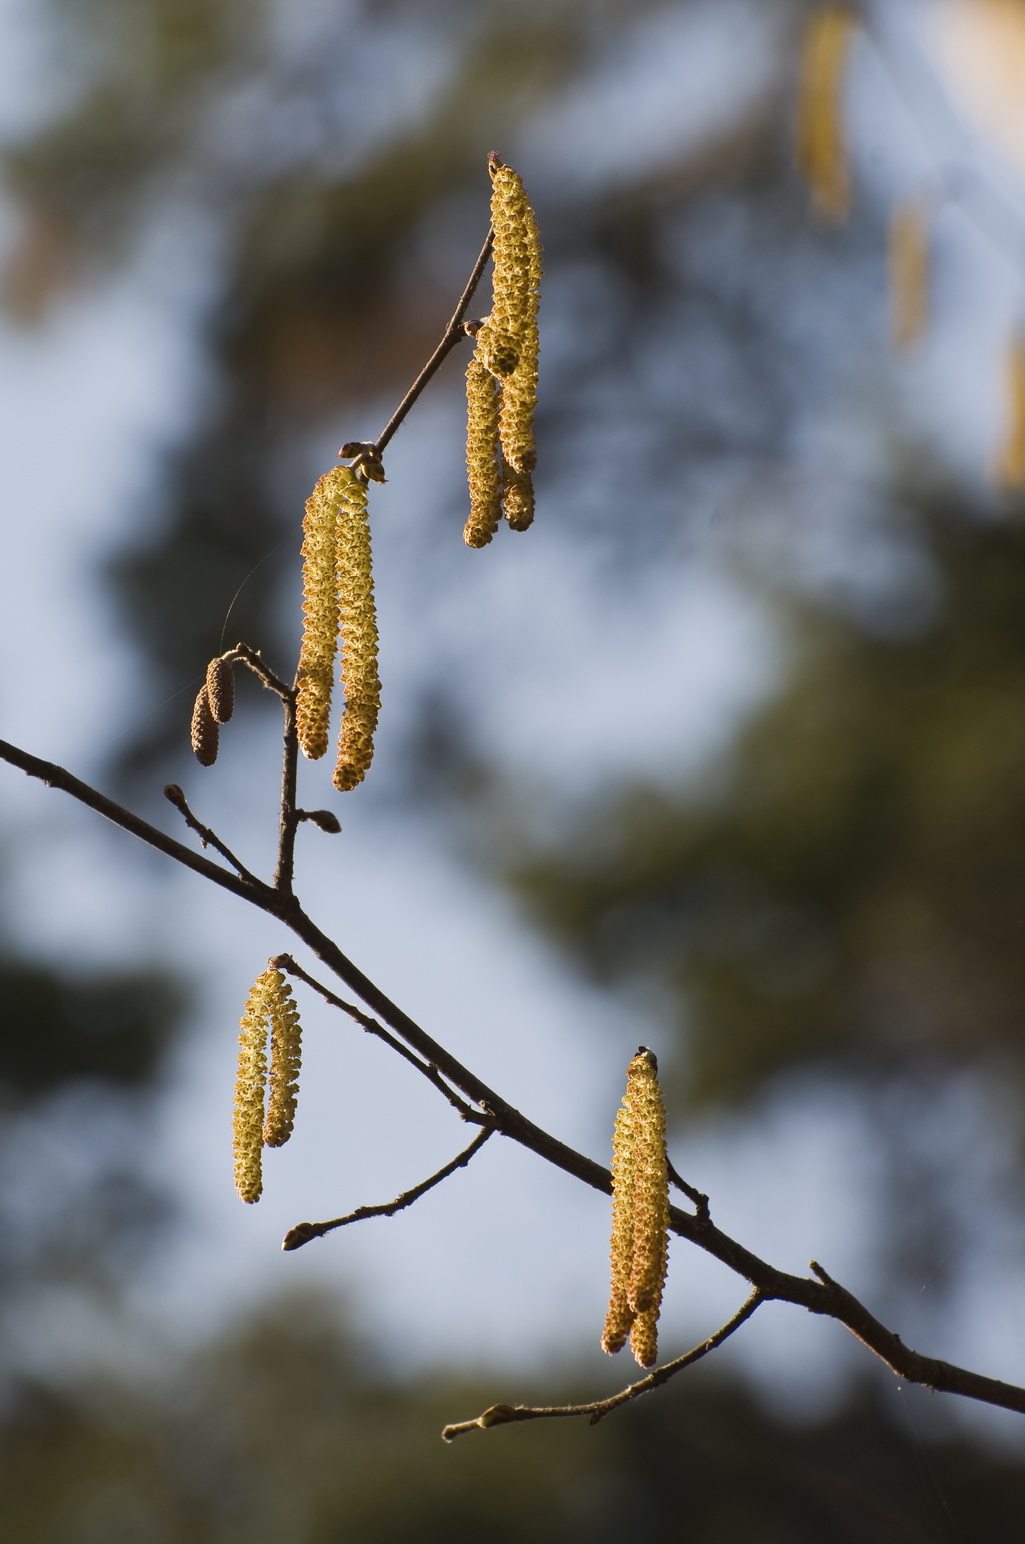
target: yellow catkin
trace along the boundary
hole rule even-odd
[[[505,463],[502,470],[502,510],[510,528],[516,531],[524,531],[531,525],[534,517],[534,493],[531,472],[517,472]]]
[[[669,1208],[664,1109],[654,1054],[642,1047],[627,1068],[627,1090],[616,1120],[613,1141],[613,1211],[610,1302],[601,1347],[611,1355],[621,1349],[629,1333],[633,1354],[642,1367],[652,1366],[657,1356],[657,1322],[666,1272]]]
[[[301,1067],[301,1028],[297,1006],[292,997],[290,986],[279,971],[270,972],[276,979],[271,985],[268,997],[271,1027],[271,1053],[267,1113],[263,1128],[263,1141],[266,1146],[279,1147],[287,1141],[293,1129],[297,1102],[299,1075]]]
[[[266,1054],[267,1028],[271,998],[279,972],[270,967],[255,982],[249,994],[240,1023],[238,1066],[234,1099],[233,1140],[235,1187],[240,1198],[249,1205],[258,1201],[262,1192],[262,1150],[267,1068]]]
[[[897,206],[891,219],[888,243],[891,334],[895,348],[909,348],[922,337],[927,323],[929,293],[929,237],[927,213],[922,202],[908,200]]]
[[[195,701],[191,724],[191,747],[201,765],[209,766],[215,763],[218,753],[219,733],[217,723],[212,713],[205,682]]]
[[[533,422],[537,396],[538,352],[537,314],[541,274],[541,248],[535,216],[518,174],[493,156],[488,160],[492,178],[491,218],[494,232],[493,271],[493,310],[485,328],[484,358],[490,360],[495,373],[503,378],[499,429],[503,454],[512,468],[521,473],[531,472],[536,462]],[[508,368],[515,356],[515,368]]]
[[[845,69],[856,23],[856,14],[850,6],[830,3],[814,11],[807,22],[802,42],[798,90],[796,152],[798,166],[810,186],[814,213],[827,222],[838,223],[848,216],[851,198],[851,182],[842,115],[842,95]]]
[[[218,725],[228,722],[232,717],[234,704],[234,677],[231,663],[223,657],[217,657],[208,664],[206,676],[206,691],[211,714]]]
[[[328,743],[335,656],[338,642],[339,610],[336,567],[337,511],[344,494],[355,477],[348,467],[336,467],[320,478],[305,505],[303,552],[304,564],[304,629],[297,674],[297,729],[301,750],[309,760],[324,756]]]
[[[339,791],[350,791],[364,779],[373,757],[373,737],[380,709],[380,683],[377,670],[378,638],[373,587],[366,487],[350,470],[337,511],[337,579],[342,641],[341,681],[345,692],[345,707],[338,743],[338,758],[332,782]]]
[[[501,516],[501,489],[498,444],[499,387],[494,375],[483,361],[478,347],[468,365],[466,376],[467,408],[467,438],[466,455],[470,504],[470,515],[463,532],[466,545],[481,549],[492,540]]]
[[[621,1350],[632,1327],[634,1314],[627,1301],[627,1293],[632,1266],[633,1248],[633,1148],[629,1113],[624,1104],[617,1113],[614,1129],[612,1166],[613,1188],[612,1233],[610,1249],[611,1275],[610,1300],[601,1342],[602,1348],[607,1354],[614,1354]]]
[[[998,462],[997,477],[1000,487],[1010,493],[1018,493],[1025,489],[1025,333],[1020,328],[1012,338],[1007,354],[1006,365],[1007,394],[1006,425]]]

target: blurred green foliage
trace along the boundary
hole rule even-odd
[[[319,1544],[350,1538],[364,1544],[469,1544],[484,1537],[496,1544],[620,1544],[863,1544],[921,1544],[951,1537],[972,1544],[1015,1536],[1025,1482],[1023,1467],[931,1429],[923,1406],[907,1411],[862,1392],[843,1412],[811,1423],[777,1422],[738,1388],[693,1374],[592,1429],[583,1421],[542,1422],[467,1435],[446,1449],[438,1438],[446,1419],[473,1414],[509,1391],[510,1378],[397,1380],[369,1367],[316,1300],[284,1301],[167,1380],[134,1389],[100,1382],[60,1392],[23,1384],[0,1431],[0,1468],[5,1500],[5,1538],[14,1544],[101,1540],[107,1544]],[[563,1368],[556,1398],[564,1399],[573,1380]]]
[[[918,512],[940,590],[936,605],[915,626],[878,629],[850,612],[791,597],[783,601],[793,667],[781,689],[741,732],[723,763],[677,795],[644,784],[620,788],[535,857],[518,863],[513,880],[534,913],[594,979],[608,982],[645,979],[663,990],[686,1044],[684,1084],[693,1101],[728,1102],[746,1097],[782,1068],[808,1064],[855,1076],[981,1068],[1001,1079],[1006,1092],[1021,1091],[1025,1070],[1023,939],[1025,935],[1025,534],[1019,522],[989,522],[976,510],[948,506]]]

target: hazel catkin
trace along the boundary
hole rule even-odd
[[[828,223],[841,223],[850,212],[851,182],[842,112],[844,74],[857,18],[851,5],[829,3],[811,12],[802,39],[798,89],[796,137],[796,161],[811,190],[813,213]]]
[[[614,1127],[612,1164],[613,1204],[610,1300],[601,1345],[611,1355],[621,1350],[628,1336],[635,1358],[643,1368],[653,1365],[657,1356],[657,1325],[666,1270],[669,1207],[664,1108],[654,1055],[642,1046],[627,1068],[627,1089]]]
[[[342,644],[341,680],[346,698],[338,745],[338,756],[332,782],[339,791],[350,791],[363,780],[372,760],[374,734],[380,709],[380,683],[378,675],[378,637],[372,575],[370,530],[367,518],[367,488],[352,472],[342,488],[336,516],[336,573]]]
[[[324,755],[328,744],[335,657],[337,649],[339,621],[336,556],[337,548],[337,510],[344,493],[356,477],[348,467],[336,467],[319,479],[306,503],[302,552],[304,563],[303,635],[296,678],[297,694],[296,710],[299,744],[307,759],[318,759]]]

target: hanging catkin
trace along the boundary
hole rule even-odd
[[[997,474],[999,484],[1005,491],[1017,493],[1025,489],[1025,333],[1019,328],[1011,339],[1006,358],[1007,405],[1005,411],[1005,431],[999,457]]]
[[[653,1365],[657,1355],[657,1324],[667,1263],[667,1235],[669,1215],[668,1170],[665,1141],[665,1114],[654,1055],[642,1046],[627,1068],[627,1089],[615,1123],[612,1160],[613,1204],[610,1301],[601,1346],[609,1355],[621,1350],[629,1334],[634,1357],[643,1368]]]
[[[337,509],[355,475],[348,467],[336,467],[320,478],[305,505],[303,552],[304,564],[304,629],[297,674],[297,729],[301,750],[309,760],[324,756],[328,743],[335,655],[337,650],[339,619],[337,567]]]
[[[209,766],[215,763],[218,754],[219,736],[218,724],[213,715],[207,693],[207,687],[205,681],[195,701],[191,723],[191,747],[201,765]]]
[[[267,1114],[263,1127],[263,1141],[265,1146],[280,1147],[287,1141],[293,1129],[297,1102],[299,1076],[301,1068],[301,1027],[297,1005],[292,998],[290,985],[276,971],[280,984],[270,999],[271,1052]]]
[[[926,329],[929,297],[929,234],[926,208],[919,200],[908,200],[898,205],[891,218],[888,244],[891,335],[895,348],[909,348],[920,339]]]
[[[808,20],[802,41],[797,106],[796,156],[799,168],[810,186],[814,214],[832,224],[844,220],[849,213],[851,190],[842,112],[842,95],[845,69],[857,16],[851,6],[830,4],[815,10]]]
[[[499,465],[498,432],[499,386],[494,375],[480,358],[479,345],[469,363],[466,374],[467,414],[467,435],[466,456],[471,513],[464,529],[464,540],[469,547],[479,548],[489,544],[498,526],[501,515],[501,489]]]
[[[272,965],[258,977],[248,996],[240,1024],[238,1064],[234,1100],[233,1136],[235,1187],[241,1199],[248,1204],[258,1201],[262,1192],[262,1146],[281,1146],[289,1137],[294,1121],[300,1060],[301,1032],[297,1008],[291,996],[291,989],[280,970]],[[271,1039],[270,1105],[265,1119],[268,1028]]]
[[[533,495],[529,480],[536,461],[533,421],[537,397],[538,359],[538,335],[537,316],[541,275],[541,247],[534,213],[519,175],[492,155],[489,160],[492,183],[491,217],[494,234],[493,310],[478,340],[479,356],[501,383],[499,434],[502,456],[520,480],[506,484],[515,490],[512,504],[504,500],[505,514],[513,529],[526,529],[533,515]]]
[[[371,546],[367,510],[367,488],[350,470],[337,509],[336,539],[338,599],[342,641],[341,681],[345,692],[345,706],[338,743],[338,757],[332,782],[339,791],[352,790],[363,780],[373,757],[373,737],[380,709],[380,684],[377,667],[378,639],[371,564]]]

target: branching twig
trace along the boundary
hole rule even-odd
[[[695,1206],[699,1215],[706,1220],[710,1218],[709,1197],[691,1185],[680,1176],[671,1162],[667,1158],[667,1171],[670,1182],[691,1200]]]
[[[203,846],[212,846],[222,855],[241,877],[255,884],[260,883],[256,878],[209,827],[204,826],[195,816],[189,806],[183,791],[179,785],[169,784],[163,790],[165,798],[182,814],[187,826],[199,836]]]
[[[512,1406],[507,1404],[496,1404],[474,1419],[446,1426],[442,1432],[442,1439],[447,1442],[476,1429],[486,1429],[493,1426],[542,1419],[589,1416],[589,1424],[596,1424],[615,1409],[651,1391],[716,1349],[749,1319],[764,1300],[762,1294],[756,1289],[732,1318],[707,1340],[680,1357],[658,1368],[634,1384],[605,1399],[581,1404],[549,1407]]]
[[[296,977],[316,991],[330,1004],[349,1016],[367,1032],[377,1037],[418,1070],[446,1099],[459,1113],[464,1121],[479,1123],[492,1120],[489,1116],[483,1116],[468,1105],[452,1090],[440,1075],[436,1065],[423,1061],[392,1035],[377,1021],[354,1005],[343,1000],[303,970],[289,954],[280,954],[272,962],[278,969]]]
[[[201,856],[55,765],[0,740],[0,758],[49,785],[61,789],[143,841],[282,922],[385,1022],[394,1035],[489,1116],[494,1129],[558,1168],[605,1194],[612,1192],[610,1171],[536,1126],[442,1047],[382,992],[305,913],[296,899],[258,881],[249,881]],[[910,1350],[853,1296],[816,1267],[817,1280],[796,1276],[772,1266],[715,1226],[708,1217],[671,1208],[670,1231],[692,1242],[751,1283],[763,1300],[788,1302],[840,1322],[903,1380],[1025,1414],[1025,1390]],[[480,1119],[472,1110],[463,1118]]]
[[[459,1169],[466,1166],[494,1132],[494,1127],[489,1125],[480,1131],[468,1147],[436,1173],[413,1188],[401,1194],[392,1201],[375,1206],[362,1206],[346,1216],[320,1223],[303,1222],[290,1229],[283,1240],[282,1250],[292,1251],[333,1230],[356,1222],[382,1216],[391,1216],[412,1204]]]

